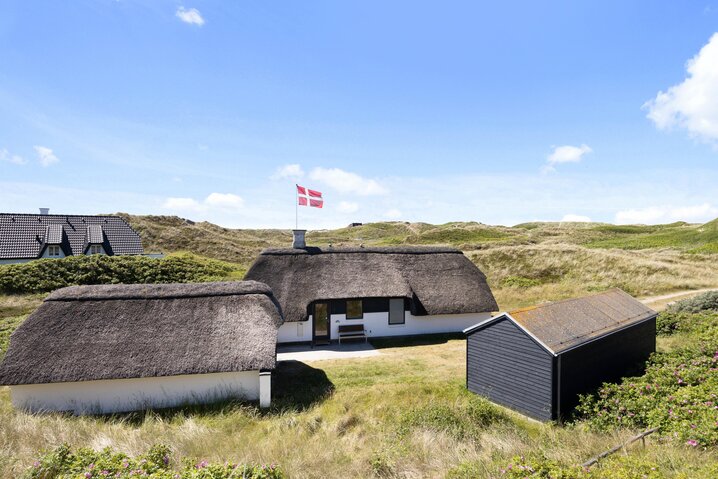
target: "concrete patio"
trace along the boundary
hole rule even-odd
[[[288,346],[278,345],[277,350],[277,361],[283,361],[294,360],[304,362],[308,362],[325,360],[346,359],[373,357],[381,355],[380,351],[376,349],[368,343],[349,343],[347,344],[336,344],[317,346],[313,348],[309,345],[294,345]]]

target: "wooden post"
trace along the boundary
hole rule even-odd
[[[581,466],[585,468],[590,467],[595,464],[601,459],[622,449],[627,456],[627,451],[626,447],[632,443],[640,439],[643,440],[642,441],[645,448],[645,437],[657,431],[660,428],[656,427],[645,431],[631,438],[627,441],[612,448],[583,463]]]

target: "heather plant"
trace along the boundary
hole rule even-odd
[[[285,477],[281,470],[275,465],[252,465],[227,463],[221,464],[211,464],[206,461],[184,460],[181,468],[177,470],[172,468],[170,447],[162,445],[155,445],[146,453],[135,458],[113,451],[109,447],[99,451],[83,448],[74,452],[65,444],[43,456],[33,464],[23,477],[27,479],[78,479],[107,478],[126,479],[143,477],[153,479],[228,479],[232,478],[253,479],[281,479]]]

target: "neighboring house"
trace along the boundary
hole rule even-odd
[[[208,402],[230,398],[257,400],[262,408],[270,404],[271,370],[275,368],[277,329],[282,322],[281,312],[269,288],[264,283],[244,282],[184,284],[76,286],[60,289],[49,295],[42,304],[11,336],[9,349],[0,367],[0,385],[9,385],[12,402],[18,408],[31,411],[70,411],[76,414],[93,413],[109,413]]]
[[[279,328],[279,343],[336,341],[344,331],[358,331],[369,337],[375,337],[460,332],[467,327],[489,317],[498,307],[483,273],[458,250],[450,248],[404,247],[369,248],[322,248],[306,247],[302,231],[296,231],[293,249],[271,249],[263,251],[247,273],[245,279],[260,281],[271,287],[284,312],[285,323]]]
[[[656,350],[656,313],[623,291],[615,289],[600,294],[542,305],[501,314],[467,329],[467,388],[487,398],[540,420],[556,420],[566,416],[578,404],[578,395],[594,390],[604,382],[614,381],[644,366],[646,359]]]
[[[40,214],[24,214],[0,213],[0,264],[25,262],[41,258],[61,258],[73,255],[103,254],[110,255],[139,255],[144,253],[140,237],[122,217],[114,216],[50,215],[45,212]]]

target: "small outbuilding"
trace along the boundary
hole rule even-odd
[[[467,341],[467,389],[539,420],[561,420],[578,404],[578,395],[589,392],[606,382],[614,381],[641,368],[656,347],[656,312],[617,288],[600,294],[557,302],[500,314],[466,329]]]
[[[256,401],[264,408],[270,404],[271,370],[275,369],[277,331],[283,320],[280,309],[268,285],[251,281],[196,284],[75,286],[61,289],[49,295],[38,309],[12,334],[8,351],[0,367],[0,385],[9,385],[13,406],[30,411],[69,411],[76,414],[93,413],[110,413],[202,403],[233,398]]]

